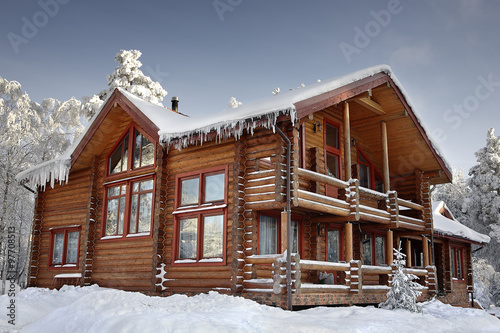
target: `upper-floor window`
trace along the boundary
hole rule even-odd
[[[341,179],[340,164],[341,159],[340,140],[340,125],[333,122],[325,119],[324,132],[325,159],[326,167],[326,171],[327,175]]]
[[[226,243],[225,245],[227,188],[227,166],[199,170],[192,172],[181,174],[176,177],[175,230],[175,249],[174,264],[202,263],[223,263],[225,259]]]
[[[115,238],[139,236],[148,236],[150,233],[152,222],[154,180],[152,175],[147,177],[130,179],[111,184],[105,187],[105,219],[104,228],[102,236],[109,238]]]
[[[373,164],[359,148],[358,150],[358,155],[359,173],[358,177],[360,182],[360,186],[367,188],[373,189],[380,192],[384,192],[384,185],[383,178]]]
[[[63,267],[65,268],[78,266],[79,243],[80,227],[68,227],[66,228],[60,228],[51,230],[51,239],[50,244],[51,248],[50,255],[50,267]]]
[[[111,152],[108,157],[108,174],[112,175],[145,167],[154,165],[155,147],[155,143],[137,129],[135,125],[132,124],[124,133]]]

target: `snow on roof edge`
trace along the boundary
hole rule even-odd
[[[485,235],[474,230],[464,225],[454,218],[455,219],[450,219],[442,215],[440,211],[444,206],[450,214],[451,212],[446,205],[445,201],[437,201],[432,202],[433,222],[434,232],[445,236],[456,237],[461,238],[475,242],[483,244],[489,243],[491,239],[489,236]]]

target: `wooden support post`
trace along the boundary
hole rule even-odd
[[[388,148],[387,131],[387,127],[385,121],[382,121],[381,125],[382,133],[382,143],[383,161],[384,191],[386,192],[390,191],[390,180],[389,165]]]
[[[351,222],[347,222],[345,226],[345,233],[344,237],[345,241],[345,262],[349,262],[354,259],[353,258],[353,225]]]
[[[427,237],[423,237],[422,240],[423,258],[423,266],[424,268],[428,266],[429,266],[429,244],[428,239]]]
[[[344,160],[345,164],[344,170],[345,168],[345,179],[348,180],[351,178],[351,147],[350,140],[351,142],[350,133],[350,122],[349,107],[349,103],[345,101],[343,110],[344,116],[344,132],[345,142],[344,146],[345,152],[345,156]]]
[[[286,211],[282,211],[281,214],[281,253],[284,253],[287,248],[287,213]]]
[[[407,239],[406,242],[406,265],[407,267],[411,267],[412,265],[411,248],[411,240]]]
[[[393,251],[393,232],[392,230],[388,230],[386,234],[386,264],[390,266],[393,262],[393,256],[394,258]]]

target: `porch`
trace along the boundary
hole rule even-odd
[[[310,260],[301,260],[299,254],[292,254],[292,277],[291,281],[293,305],[336,305],[369,304],[378,303],[384,300],[388,291],[392,285],[392,278],[396,269],[395,265],[383,266],[362,265],[360,260],[352,260],[348,262],[329,262]],[[282,299],[286,297],[287,290],[286,281],[286,257],[281,254],[276,255],[254,255],[246,258],[247,268],[243,280],[243,294],[253,298],[265,294],[276,299]],[[422,268],[405,268],[403,272],[414,274],[419,278],[415,281],[420,284],[421,299],[425,299],[436,292],[436,269],[433,265]],[[329,278],[325,280],[320,279],[320,273],[325,272]]]

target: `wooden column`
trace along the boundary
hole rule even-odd
[[[422,240],[423,258],[423,267],[425,267],[429,266],[429,244],[428,239],[427,237],[423,237]]]
[[[353,227],[352,223],[348,222],[350,223],[346,223],[345,228],[345,233],[344,237],[345,241],[345,261],[348,262],[352,260],[353,260]]]
[[[344,118],[344,135],[345,141],[344,143],[345,155],[344,159],[345,163],[345,180],[349,180],[351,177],[351,147],[350,140],[351,142],[350,131],[350,126],[349,105],[347,101],[346,103],[345,101],[343,110]]]
[[[393,251],[393,232],[392,230],[388,230],[386,234],[386,264],[390,266],[393,262],[393,256],[394,258]]]
[[[282,211],[281,214],[281,253],[284,253],[287,248],[287,213],[286,211]]]
[[[411,249],[411,242],[408,238],[406,241],[406,265],[407,267],[411,267],[412,266]]]
[[[382,133],[382,143],[383,161],[384,191],[387,192],[390,190],[390,180],[389,167],[388,148],[387,131],[387,127],[385,121],[382,121],[381,125]]]

